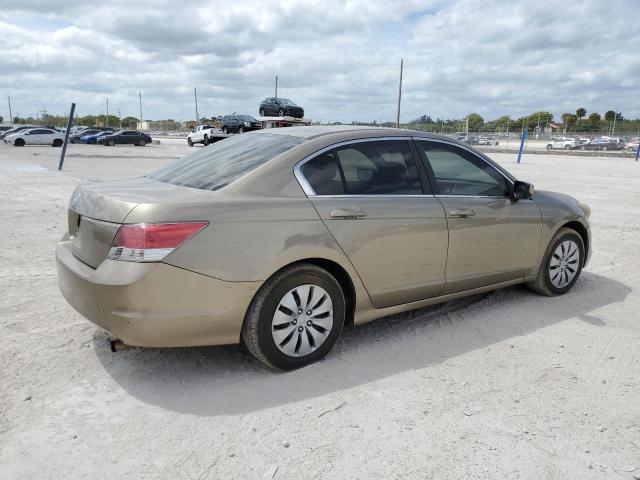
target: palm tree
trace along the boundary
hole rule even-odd
[[[610,133],[612,123],[615,119],[616,118],[616,114],[614,111],[610,110],[605,113],[604,117],[607,122],[609,122],[609,131]]]
[[[589,115],[588,120],[590,127],[595,131],[598,129],[601,118],[600,114],[594,112]]]
[[[576,125],[577,121],[577,116],[575,115],[569,114],[566,118],[565,123],[567,126],[569,128]]]
[[[578,126],[580,124],[580,120],[586,115],[586,111],[585,109],[581,107],[576,110],[576,114]]]

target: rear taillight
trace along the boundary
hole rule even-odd
[[[156,262],[161,260],[187,240],[207,226],[209,222],[182,222],[184,223],[134,224],[125,224],[120,227],[113,241],[107,259],[134,262]]]

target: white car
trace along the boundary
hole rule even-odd
[[[625,148],[626,151],[633,152],[637,152],[640,142],[640,138],[639,140],[631,141],[626,144],[624,148]]]
[[[575,148],[578,144],[574,139],[566,138],[558,138],[550,140],[546,147],[547,150],[557,149],[561,149],[568,150]]]
[[[8,136],[4,138],[5,143],[11,144],[17,147],[21,147],[27,145],[50,145],[56,147],[62,146],[64,142],[64,134],[56,130],[45,128],[34,128],[30,129],[26,129]]]
[[[190,147],[197,143],[202,143],[206,146],[209,145],[211,139],[214,134],[219,133],[214,127],[207,125],[199,125],[187,135],[187,142]]]

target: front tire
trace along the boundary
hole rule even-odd
[[[259,111],[259,115],[263,117],[265,116],[265,111],[264,109],[260,109]]]
[[[193,147],[194,144],[192,140],[190,139],[192,138],[187,138],[187,142],[189,147]]]
[[[546,146],[546,148],[548,151],[552,150],[553,146],[552,148],[552,144],[551,146],[550,144]]]
[[[278,116],[281,117],[285,116],[284,115],[284,110],[282,109],[281,108],[278,112]]]
[[[204,146],[208,146],[210,143],[209,137],[205,134],[203,140],[203,142]]]
[[[115,146],[116,143],[115,140],[109,140],[104,144],[107,146]]]
[[[330,351],[340,334],[344,325],[346,308],[344,294],[337,280],[325,270],[314,265],[303,263],[282,270],[268,279],[256,294],[246,314],[242,330],[242,337],[245,344],[254,357],[268,367],[285,370],[293,370],[318,361]]]
[[[226,135],[227,133],[228,135],[228,129],[226,126],[222,128],[222,133]]]
[[[243,126],[239,126],[238,131],[239,135],[240,134],[244,133],[244,128]]]
[[[16,139],[14,142],[14,146],[18,147],[22,147],[25,146],[25,141],[22,139]]]
[[[534,281],[526,284],[530,289],[545,296],[556,296],[565,294],[571,289],[580,276],[586,257],[585,247],[582,238],[575,230],[566,227],[560,229],[550,242],[544,257],[537,277]]]

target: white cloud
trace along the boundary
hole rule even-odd
[[[168,0],[137,2],[114,0],[95,7],[88,2],[23,1],[0,12],[0,93],[11,96],[15,114],[30,115],[44,108],[62,114],[74,100],[81,114],[102,112],[108,96],[113,111],[120,109],[123,115],[136,115],[138,91],[143,91],[145,117],[187,119],[193,117],[193,85],[198,87],[200,112],[206,116],[234,112],[255,114],[261,98],[272,94],[274,75],[280,75],[279,93],[303,105],[309,117],[325,121],[386,120],[394,118],[399,60],[405,58],[403,120],[425,113],[435,116],[461,116],[473,110],[488,118],[508,113],[514,116],[544,108],[557,114],[583,107],[590,111],[621,110],[626,117],[640,116],[637,81],[640,70],[640,32],[635,18],[636,0],[609,1],[592,0],[559,6],[549,0],[531,2],[486,0],[383,2],[370,1],[186,2],[179,6]]]

